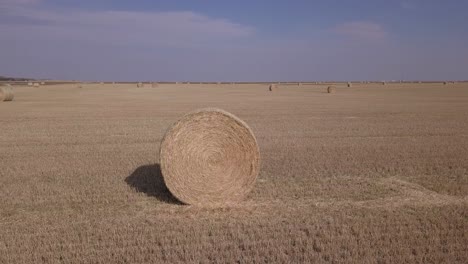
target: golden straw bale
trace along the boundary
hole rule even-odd
[[[259,150],[255,136],[247,124],[237,117],[223,110],[212,108],[206,108],[187,114],[168,129],[161,143],[160,152],[160,160],[161,170],[165,183],[172,194],[183,203],[204,207],[215,207],[235,204],[244,199],[253,187],[260,168],[260,157]]]
[[[12,88],[10,87],[0,87],[0,102],[3,101],[12,101],[14,98],[14,93]]]

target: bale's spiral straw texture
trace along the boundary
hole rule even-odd
[[[172,194],[182,202],[193,205],[205,207],[213,207],[231,205],[241,201],[252,189],[259,171],[260,155],[256,139],[248,125],[234,115],[219,109],[208,108],[189,113],[177,122],[167,131],[161,144],[160,153],[160,160],[161,170],[165,183]]]
[[[335,87],[331,86],[330,85],[327,89],[327,93],[335,93],[336,90]]]
[[[12,101],[14,99],[14,95],[13,91],[11,87],[0,87],[0,102],[3,101]]]
[[[276,84],[270,84],[269,89],[269,91],[276,91],[278,87],[277,86]]]

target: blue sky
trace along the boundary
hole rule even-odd
[[[382,0],[340,1],[336,0],[308,1],[245,1],[202,0],[198,1],[102,0],[0,0],[0,75],[63,79],[131,81],[149,80],[160,81],[227,81],[388,80],[419,80],[468,79],[468,1],[402,0]]]

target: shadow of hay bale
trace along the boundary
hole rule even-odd
[[[167,203],[181,205],[183,204],[174,197],[170,192],[166,186],[163,179],[160,168],[160,164],[153,164],[151,165],[146,165],[138,167],[132,174],[125,178],[125,182],[134,189],[138,192],[142,192],[149,196],[157,198],[159,201]]]

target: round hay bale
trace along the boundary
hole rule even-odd
[[[443,82],[444,85],[447,85],[447,82]]]
[[[39,87],[41,85],[38,83],[33,83],[33,87]]]
[[[139,88],[143,87],[143,83],[139,82],[138,84],[137,82],[137,87]]]
[[[329,93],[335,93],[336,91],[336,90],[334,86],[329,86],[327,89],[327,93],[331,94]]]
[[[382,82],[382,85],[386,85],[386,82]]]
[[[241,201],[252,189],[259,171],[260,156],[256,138],[247,124],[235,116],[220,109],[208,108],[189,113],[176,122],[166,133],[161,143],[160,152],[160,160],[161,170],[165,183],[172,194],[183,203],[205,207],[213,207],[231,205]]]
[[[350,82],[348,82],[347,85],[348,88],[351,88],[352,87],[352,83]]]
[[[27,85],[29,86],[33,86],[33,83],[32,82],[28,82]]]
[[[151,84],[152,88],[157,88],[159,86],[158,83],[153,83]]]
[[[12,88],[10,87],[0,87],[0,101],[13,101],[14,97],[14,93]]]
[[[278,86],[275,84],[270,84],[269,87],[269,91],[274,91],[278,90]]]

